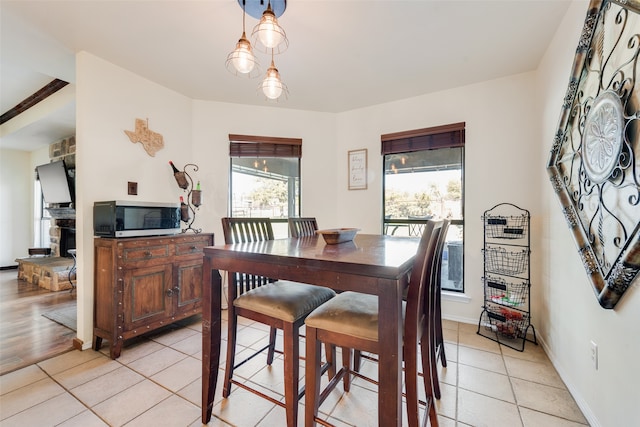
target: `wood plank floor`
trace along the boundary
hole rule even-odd
[[[57,308],[76,305],[76,292],[62,291],[52,292],[17,279],[17,270],[1,270],[0,275],[0,375],[10,372],[73,349],[73,340],[76,336],[76,332],[42,316],[44,312]]]

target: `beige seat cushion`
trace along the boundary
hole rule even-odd
[[[306,325],[314,328],[326,330],[373,341],[378,341],[378,296],[348,291],[340,294],[316,309],[309,315],[305,321]],[[406,305],[403,301],[403,318]]]
[[[238,297],[233,302],[234,306],[250,310],[289,322],[293,322],[305,316],[314,309],[329,300],[335,296],[335,292],[329,288],[281,280],[270,284],[262,286],[245,293]]]

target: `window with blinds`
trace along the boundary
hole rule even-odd
[[[421,235],[426,220],[436,217],[450,218],[451,222],[443,255],[442,282],[442,289],[453,291],[464,292],[463,270],[464,214],[464,162],[465,122],[447,125],[383,135],[381,137],[381,152],[384,157],[383,208],[383,230],[385,234],[416,236]]]
[[[272,219],[275,237],[286,237],[288,232],[287,227],[287,220],[289,216],[295,217],[300,215],[300,159],[302,155],[302,139],[269,137],[229,134],[230,174],[229,184],[229,215],[236,217],[268,217]]]

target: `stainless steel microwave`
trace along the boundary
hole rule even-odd
[[[179,204],[150,202],[126,201],[101,201],[94,203],[93,213],[94,229],[94,235],[104,237],[127,237],[161,235],[166,235],[180,233],[180,219]]]

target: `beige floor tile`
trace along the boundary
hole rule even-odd
[[[178,391],[177,394],[187,400],[199,407],[201,407],[202,401],[202,377],[197,377],[199,378],[187,385]],[[224,378],[224,369],[219,369],[214,398],[214,405],[217,405],[222,399],[222,394]]]
[[[104,427],[109,426],[92,412],[89,410],[85,410],[79,414],[57,425],[56,427]]]
[[[526,341],[524,349],[522,352],[516,350],[509,347],[503,346],[502,349],[503,355],[515,358],[544,363],[546,362],[550,363],[547,355],[541,345],[536,345]]]
[[[178,329],[173,329],[168,332],[160,334],[150,337],[150,339],[166,346],[170,346],[175,343],[183,340],[191,336],[196,335],[202,336],[196,331],[192,329],[186,328],[176,328]]]
[[[141,336],[129,341],[116,362],[108,357],[108,345],[100,351],[73,351],[18,371],[0,377],[1,405],[0,416],[7,418],[0,426],[27,425],[49,425],[53,422],[68,427],[117,426],[129,423],[133,426],[171,425],[196,427],[201,425],[201,318],[195,318],[149,336]],[[477,325],[445,321],[443,327],[448,367],[438,367],[442,398],[435,401],[441,427],[515,426],[576,427],[586,425],[586,421],[541,347],[528,342],[523,353],[476,335]],[[229,399],[221,398],[227,342],[224,338],[221,343],[222,352],[212,419],[208,426],[225,427],[231,426],[264,427],[285,424],[285,411],[277,405],[235,386]],[[377,385],[354,378],[352,392],[345,394],[340,383],[320,408],[319,415],[338,427],[377,425]],[[283,355],[277,355],[272,367],[266,367],[266,351],[236,370],[236,379],[283,401]],[[244,359],[253,349],[267,342],[268,326],[244,319],[240,327],[243,345],[238,345],[236,362]],[[361,372],[377,379],[378,363],[364,360]],[[304,402],[299,402],[299,425],[303,425]],[[49,375],[71,388],[68,394]],[[300,360],[301,385],[304,380],[304,363]],[[277,347],[282,348],[282,331],[277,338]],[[406,425],[406,407],[403,403],[403,425]],[[328,381],[326,374],[321,380],[323,388]],[[424,399],[424,388],[420,385],[420,397]],[[301,339],[301,355],[305,345]],[[226,319],[223,332],[226,337]],[[341,359],[338,349],[338,364]]]
[[[337,403],[330,414],[331,417],[341,420],[347,423],[357,422],[358,426],[378,426],[378,396],[376,392],[357,386],[359,385],[353,384],[349,393],[344,393],[342,397]]]
[[[163,400],[170,396],[170,392],[154,383],[148,380],[143,381],[108,399],[93,407],[92,410],[108,423],[111,426],[121,426],[136,417]]]
[[[244,347],[250,347],[255,346],[256,343],[263,343],[260,347],[267,344],[268,340],[265,331],[252,327],[246,327],[239,330],[237,334],[237,344]],[[254,347],[257,349],[258,347]]]
[[[547,427],[582,427],[587,424],[583,424],[571,421],[551,415],[535,411],[521,407],[520,411],[524,426],[525,427],[538,427],[542,426]]]
[[[280,358],[275,358],[271,366],[267,365],[262,365],[264,366],[249,378],[251,382],[274,391],[280,395],[284,396],[284,361]],[[303,377],[304,373],[304,369],[299,369],[299,376]]]
[[[70,395],[66,393],[62,393],[16,414],[9,418],[2,420],[2,426],[53,426],[65,421],[86,410],[84,406]],[[5,412],[3,407],[3,413]]]
[[[206,425],[209,427],[234,427],[227,423],[214,416],[212,416],[210,422]],[[203,426],[201,419],[198,419],[198,420],[189,426],[190,427],[199,427]]]
[[[479,335],[475,332],[460,331],[458,335],[458,343],[465,346],[499,354],[501,353],[500,345],[496,342]]]
[[[523,359],[519,359],[505,356],[504,359],[508,374],[513,377],[535,382],[559,388],[566,388],[564,383],[561,379],[550,362],[535,362]]]
[[[195,380],[201,377],[202,373],[202,364],[199,360],[189,357],[187,357],[159,372],[151,377],[149,378],[173,392],[176,392]]]
[[[196,334],[188,337],[184,339],[170,345],[170,347],[185,354],[190,355],[197,355],[202,353],[202,334]]]
[[[200,408],[185,400],[176,395],[172,395],[151,408],[128,423],[126,427],[139,427],[174,426],[178,427],[188,425],[200,419],[201,415]]]
[[[131,363],[128,364],[128,366],[143,375],[149,377],[189,356],[167,347],[164,348],[140,358]]]
[[[438,419],[439,427],[456,427],[456,420],[439,415],[438,414]]]
[[[443,329],[443,338],[446,343],[450,343],[457,344],[458,342],[458,331],[456,330],[447,329]]]
[[[0,418],[1,421],[18,413],[64,393],[66,391],[51,379],[47,377],[41,380],[2,395]]]
[[[515,378],[511,378],[517,402],[521,406],[541,412],[553,415],[580,423],[586,423],[586,420],[582,414],[570,393],[565,389],[561,389],[540,384]]]
[[[444,331],[445,329],[458,331],[459,325],[459,323],[458,322],[446,319],[442,319],[442,327]]]
[[[91,360],[74,367],[61,372],[52,377],[65,388],[70,389],[78,386],[115,370],[122,366],[121,364],[109,358],[102,356]]]
[[[129,364],[141,358],[150,354],[158,351],[164,348],[164,346],[154,341],[148,340],[144,340],[123,348],[120,357],[116,360],[123,364]]]
[[[441,391],[441,399],[435,401],[437,413],[442,416],[454,419],[456,418],[457,396],[457,388],[453,386],[446,384],[441,383],[440,387]]]
[[[31,365],[22,369],[0,376],[0,395],[2,395],[41,380],[47,378],[46,373],[36,365]]]
[[[467,347],[461,345],[458,349],[458,363],[468,365],[502,374],[507,374],[503,359],[501,355],[473,348]]]
[[[202,379],[200,376],[198,379],[187,385],[178,391],[177,394],[187,400],[194,404],[201,407],[202,397]],[[221,377],[222,373],[219,373],[218,378],[218,384],[216,387],[216,396],[214,396],[214,405],[221,398],[222,388],[222,379]]]
[[[104,357],[104,355],[99,352],[91,350],[81,351],[73,350],[59,356],[37,363],[45,372],[52,376],[68,369],[72,368],[96,358]]]
[[[90,408],[105,400],[144,380],[143,376],[125,366],[121,367],[102,376],[96,378],[70,390],[73,395]]]
[[[448,361],[446,369],[438,365],[438,377],[440,382],[455,386],[457,385],[458,377],[458,364],[452,361]]]
[[[464,323],[458,322],[458,331],[462,333],[466,333],[475,334],[477,331],[478,327],[477,323]]]
[[[497,399],[506,401],[511,403],[515,403],[512,388],[508,376],[466,365],[459,365],[458,380],[458,385],[461,389],[465,389]]]
[[[464,423],[478,427],[513,427],[522,426],[517,406],[514,404],[462,389],[458,391],[458,420]]]
[[[256,426],[259,427],[286,426],[286,414],[285,409],[279,406],[274,405],[273,409],[261,420],[259,422]],[[298,405],[298,414],[297,427],[304,427],[304,405],[300,403]]]
[[[457,344],[454,344],[446,342],[444,344],[445,354],[446,360],[449,361],[457,362],[458,360],[458,348]]]
[[[235,386],[229,397],[214,405],[213,412],[220,419],[230,424],[240,426],[254,426],[268,414],[273,409],[274,404],[252,393]]]

